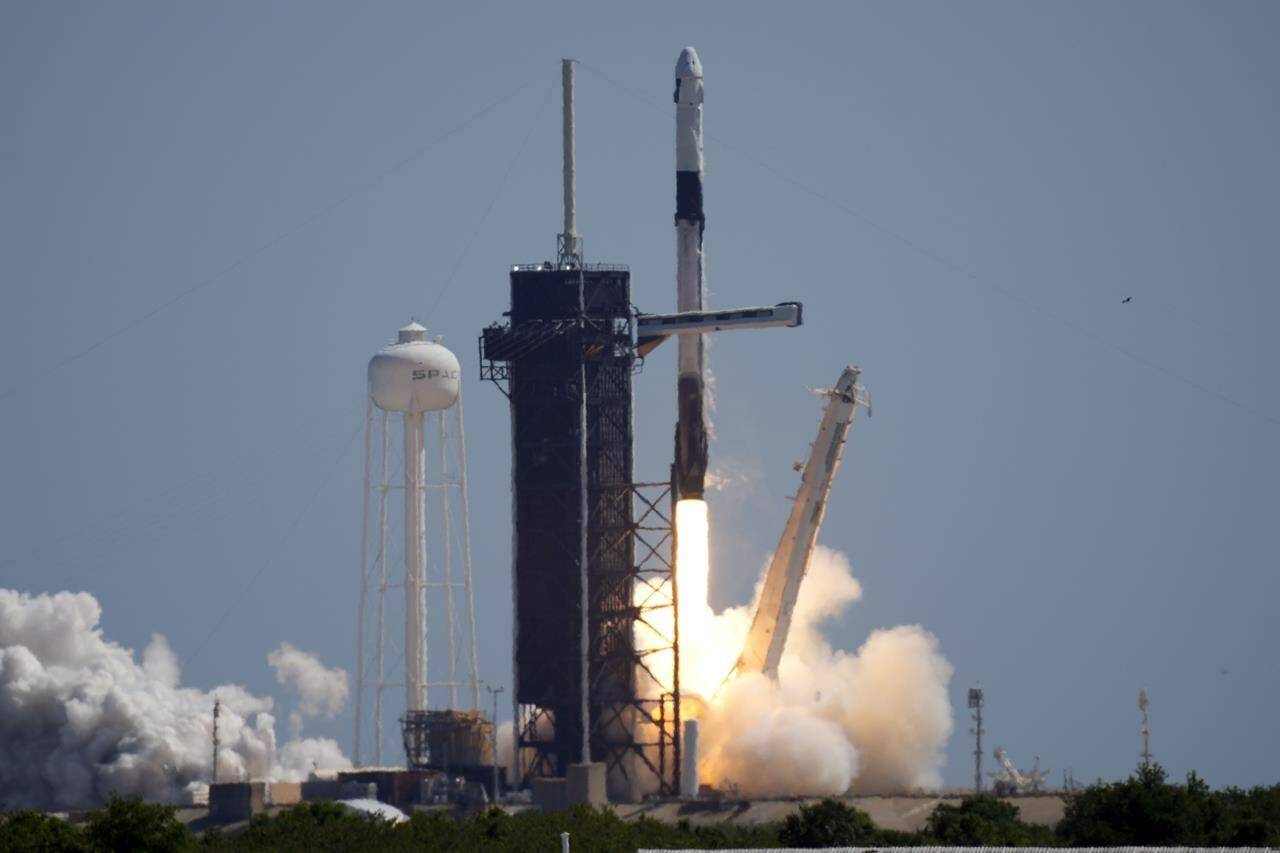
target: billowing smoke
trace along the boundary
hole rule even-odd
[[[349,688],[347,673],[340,668],[326,668],[316,655],[300,650],[286,642],[268,655],[268,663],[275,672],[278,683],[293,688],[298,696],[298,706],[290,715],[291,728],[294,738],[300,737],[303,725],[303,718],[323,716],[332,719],[346,703]]]
[[[732,493],[753,489],[760,476],[759,469],[747,469],[740,465],[731,466],[713,467],[707,471],[705,479],[705,487],[707,491]]]
[[[0,802],[11,808],[73,808],[101,803],[110,794],[137,795],[150,800],[176,802],[188,791],[209,782],[212,765],[212,711],[215,695],[223,704],[220,719],[220,779],[303,778],[311,769],[350,766],[333,740],[315,739],[286,743],[277,756],[272,699],[255,697],[238,685],[225,685],[210,691],[181,686],[179,661],[163,637],[155,634],[138,661],[133,652],[105,638],[99,625],[101,610],[96,598],[86,593],[26,594],[0,588],[0,774]]]
[[[514,752],[514,725],[510,720],[497,725],[496,738],[497,757],[500,767],[505,768],[507,781],[511,783],[515,781]]]
[[[701,711],[701,774],[704,782],[735,789],[748,796],[899,792],[940,787],[944,747],[953,727],[947,689],[952,671],[932,635],[917,625],[875,630],[855,653],[832,648],[821,632],[822,625],[840,615],[862,596],[845,555],[818,545],[803,582],[777,683],[760,674],[745,674],[721,685],[743,643],[755,605],[714,613],[685,598],[681,571],[682,689],[713,697]],[[686,633],[686,617],[703,627]]]
[[[335,742],[329,739],[302,738],[304,718],[321,716],[332,719],[345,705],[349,690],[347,673],[340,668],[326,668],[317,655],[300,650],[286,642],[267,656],[268,663],[275,672],[278,684],[292,688],[298,698],[297,706],[289,715],[292,740],[281,749],[279,762],[283,774],[304,776],[316,768],[346,769],[352,767]]]
[[[278,778],[296,780],[304,779],[315,770],[345,770],[353,768],[352,762],[344,755],[336,742],[329,738],[296,738],[285,743],[281,748],[277,759],[276,772]]]

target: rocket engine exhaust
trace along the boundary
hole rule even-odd
[[[643,356],[668,337],[678,337],[677,421],[674,435],[675,574],[665,594],[679,593],[679,608],[636,623],[636,645],[650,654],[637,677],[652,680],[658,688],[679,692],[681,718],[697,721],[697,780],[749,795],[832,796],[848,792],[879,793],[937,787],[952,722],[947,686],[952,671],[933,636],[916,624],[875,630],[856,653],[833,647],[823,635],[822,627],[862,595],[845,556],[815,544],[827,493],[856,403],[856,369],[847,369],[828,409],[780,546],[757,587],[755,602],[715,611],[710,602],[709,515],[704,497],[708,467],[708,381],[705,334],[712,331],[800,326],[802,306],[796,301],[726,310],[707,309],[704,262],[704,151],[702,134],[703,70],[695,49],[684,48],[675,66],[677,313],[638,315],[637,351]],[[653,590],[638,584],[636,599],[646,600]]]

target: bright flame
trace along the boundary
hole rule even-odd
[[[703,629],[709,615],[709,525],[707,503],[702,500],[680,500],[676,506],[676,528],[677,542],[676,567],[678,588],[682,606],[680,610],[680,631],[683,648],[690,650],[690,657],[697,654],[696,646],[702,637]]]
[[[710,701],[732,668],[745,637],[746,624],[741,619],[725,618],[714,613],[709,602],[709,524],[707,503],[702,500],[681,500],[676,506],[677,555],[676,566],[680,611],[680,677],[682,697],[698,697],[705,702]]]
[[[797,604],[778,681],[753,672],[725,681],[744,645],[755,604],[713,611],[709,602],[708,504],[700,500],[683,500],[676,504],[676,581],[678,585],[681,717],[702,722],[699,770],[704,783],[733,787],[745,795],[830,796],[854,790],[873,794],[939,786],[942,750],[952,729],[947,685],[952,671],[931,635],[916,625],[875,631],[855,654],[832,648],[819,631],[821,624],[838,616],[862,594],[845,556],[819,546],[813,554]],[[636,628],[636,645],[645,653],[642,679],[654,680],[665,694],[674,683],[672,590],[669,582],[637,585],[636,604],[646,612]]]
[[[745,625],[737,631],[739,620],[715,615],[709,605],[709,528],[707,503],[701,500],[681,500],[676,504],[675,515],[677,545],[675,560],[679,594],[680,688],[683,717],[698,717],[729,671],[745,636]],[[674,659],[669,649],[675,628],[670,608],[649,610],[645,621],[637,624],[637,645],[648,652],[647,667],[664,691],[672,691],[674,684]],[[668,581],[655,588],[641,585],[637,590],[636,605],[642,607],[670,602],[672,590]]]

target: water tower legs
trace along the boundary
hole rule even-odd
[[[405,635],[406,711],[424,710],[426,705],[424,677],[426,669],[425,594],[426,564],[425,546],[424,431],[424,413],[407,412],[403,414],[404,444],[404,483]]]

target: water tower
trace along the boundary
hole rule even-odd
[[[399,330],[397,340],[377,353],[369,363],[356,673],[357,691],[354,755],[356,764],[383,764],[383,723],[388,689],[403,685],[405,702],[399,721],[408,766],[412,769],[447,769],[464,774],[474,766],[478,775],[489,772],[491,723],[481,716],[477,672],[464,437],[459,363],[454,354],[415,322]],[[403,612],[403,641],[388,636],[386,628],[399,612]],[[396,551],[403,560],[403,572],[396,570]],[[402,440],[398,450],[392,439],[397,430]],[[402,499],[400,512],[395,510],[397,492]]]

